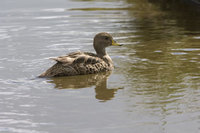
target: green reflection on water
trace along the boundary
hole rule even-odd
[[[136,51],[135,54],[128,56],[132,59],[139,60],[135,63],[133,63],[134,67],[131,68],[131,70],[140,69],[147,71],[147,75],[156,75],[160,73],[161,75],[168,74],[173,75],[170,77],[176,77],[182,74],[193,74],[199,71],[199,60],[200,62],[199,54],[200,48],[199,46],[200,40],[195,38],[200,36],[200,25],[197,26],[197,23],[200,23],[200,17],[194,16],[190,16],[190,18],[180,17],[175,18],[175,12],[166,12],[168,11],[163,12],[163,8],[155,4],[150,3],[146,0],[138,1],[136,0],[134,4],[136,6],[134,10],[129,11],[129,15],[137,18],[133,22],[128,23],[132,26],[133,30],[138,30],[133,34],[139,36],[131,39],[133,40],[127,39],[122,41],[140,42],[135,45],[127,45],[128,49],[133,49]],[[173,82],[171,80],[172,78],[165,78],[169,82]],[[178,23],[180,22],[187,23],[187,25]],[[181,16],[185,16],[185,12],[183,12]],[[188,24],[187,20],[193,23]],[[146,74],[142,70],[142,75]],[[179,74],[174,76],[174,73]],[[141,10],[138,10],[140,6]],[[151,76],[150,80],[153,78]],[[137,14],[134,13],[137,12]]]
[[[200,13],[193,10],[191,7],[183,8],[184,4],[180,5],[180,1],[170,3],[169,1],[140,0],[128,1],[126,2],[133,4],[133,8],[128,11],[129,17],[135,19],[128,22],[121,22],[126,24],[129,26],[121,28],[124,30],[134,31],[135,32],[121,33],[117,36],[128,36],[135,35],[135,37],[123,39],[119,40],[130,45],[126,45],[127,49],[119,50],[125,58],[123,62],[127,68],[125,70],[123,64],[119,64],[119,69],[122,73],[126,73],[126,77],[130,85],[128,95],[134,98],[141,95],[143,99],[139,104],[144,104],[149,108],[165,107],[171,103],[174,103],[170,106],[176,110],[185,96],[188,101],[182,103],[186,104],[194,110],[200,110],[197,106],[190,105],[190,103],[197,103],[198,96],[191,96],[186,94],[193,94],[198,91],[200,84],[200,38]]]

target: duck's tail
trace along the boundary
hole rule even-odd
[[[46,78],[55,77],[55,75],[48,71],[49,69],[48,70],[44,72],[37,77],[42,78]]]
[[[41,78],[48,77],[46,78],[50,77],[54,77],[60,74],[58,73],[61,73],[62,69],[61,68],[61,64],[59,63],[57,63],[51,67],[47,70],[38,76],[39,77]]]
[[[46,73],[47,72],[44,72],[37,77],[41,78],[48,77]]]

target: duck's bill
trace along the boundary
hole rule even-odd
[[[115,43],[117,42],[113,40],[112,42],[112,46],[122,46],[122,44]]]

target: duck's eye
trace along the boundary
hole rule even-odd
[[[106,37],[104,38],[107,40],[110,38]]]

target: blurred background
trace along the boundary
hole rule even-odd
[[[0,0],[0,37],[0,132],[5,133],[75,133],[79,132],[84,133],[157,133],[200,133],[200,0],[78,0]],[[47,58],[63,55],[79,50],[91,52],[94,52],[92,45],[93,37],[99,32],[107,32],[112,34],[115,40],[119,43],[124,44],[123,47],[109,47],[107,50],[114,62],[116,69],[112,72],[81,76],[52,78],[44,79],[37,78],[38,75],[55,63]]]

